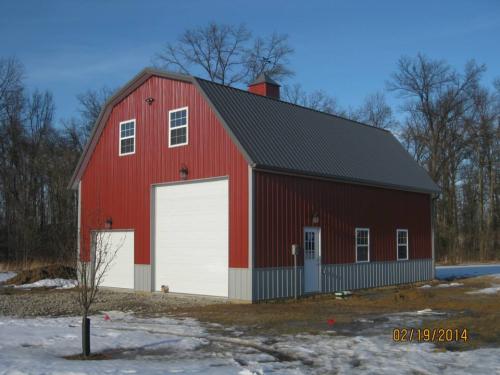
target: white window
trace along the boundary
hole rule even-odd
[[[304,258],[307,259],[315,259],[316,257],[316,231],[312,230],[305,230],[304,247]]]
[[[404,229],[397,229],[397,259],[400,260],[408,260],[408,230]]]
[[[119,127],[119,156],[134,154],[135,152],[135,145],[136,123],[136,119],[120,122]]]
[[[183,107],[185,108],[181,108],[169,111],[169,147],[175,147],[189,144],[188,143],[188,107]]]
[[[369,253],[369,228],[356,228],[356,262],[369,262],[370,258]]]

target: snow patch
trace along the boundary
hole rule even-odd
[[[454,282],[447,284],[448,283],[439,284],[435,286],[437,288],[444,288],[455,287],[459,287],[464,285],[463,283]],[[426,289],[434,287],[430,285],[428,285],[430,284],[425,284],[425,285],[418,287],[421,289]]]
[[[262,371],[254,372],[247,369],[245,369],[243,370],[239,372],[238,371],[238,375],[261,375],[263,374]]]
[[[453,282],[452,283],[446,284],[439,284],[435,287],[441,288],[456,287],[457,287],[465,285],[463,283]]]
[[[495,283],[492,287],[480,289],[478,290],[467,292],[467,294],[495,294],[500,292],[500,285],[496,284]]]
[[[374,320],[364,318],[360,318],[355,320],[356,322],[365,323],[374,323]]]
[[[303,358],[312,362],[313,366],[319,370],[311,373],[366,374],[467,374],[475,373],[480,374],[495,373],[495,369],[499,368],[500,358],[492,356],[500,355],[500,349],[483,349],[460,352],[437,352],[434,345],[426,343],[422,344],[412,343],[394,343],[390,335],[344,337],[339,336],[327,338],[321,335],[317,336],[304,336],[300,341],[291,337],[288,341],[282,341],[279,347],[283,350],[286,346],[291,354],[302,354]]]
[[[44,287],[48,288],[65,289],[73,288],[77,286],[77,281],[75,280],[63,279],[58,278],[54,279],[46,279],[40,280],[36,282],[28,284],[16,285],[15,288],[27,289]]]
[[[435,314],[432,309],[429,308],[425,308],[427,309],[419,310],[417,311],[416,314],[421,315]]]
[[[0,272],[0,283],[6,282],[7,281],[16,276],[18,274],[15,272]]]

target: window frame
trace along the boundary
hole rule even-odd
[[[135,154],[136,150],[136,134],[137,128],[136,123],[136,119],[134,118],[135,119],[124,120],[126,121],[121,121],[118,128],[119,132],[119,156],[124,156],[131,155]],[[131,123],[131,121],[134,125],[134,134],[133,136],[129,136],[123,137],[121,135],[122,125],[127,123]],[[122,140],[129,139],[130,139],[133,138],[134,146],[134,151],[132,152],[122,153]]]
[[[402,261],[409,260],[409,233],[408,229],[397,229],[396,232],[396,251],[397,259],[398,261]],[[400,247],[399,240],[399,233],[401,232],[406,232],[406,245],[405,243],[406,249],[406,258],[400,258],[399,255],[399,245]]]
[[[370,261],[370,228],[361,228],[357,227],[356,229],[355,227],[355,253],[356,263],[369,263]],[[368,233],[368,241],[367,245],[358,245],[357,240],[359,231],[367,231]],[[358,246],[367,246],[368,250],[368,255],[367,260],[358,260]]]
[[[305,247],[306,241],[306,232],[313,232],[318,235],[316,239],[315,237],[315,243],[317,242],[318,249],[317,253],[317,257],[320,261],[320,267],[321,265],[321,227],[307,226],[308,227],[303,227],[303,251],[304,261],[306,258],[306,251]]]
[[[168,147],[171,148],[179,147],[184,146],[189,144],[189,110],[188,105],[184,107],[176,108],[168,111]],[[186,124],[181,126],[176,127],[172,129],[171,126],[171,113],[174,112],[183,111],[181,110],[186,110]],[[185,127],[186,131],[186,142],[173,145],[171,143],[171,133],[173,129],[180,129]]]

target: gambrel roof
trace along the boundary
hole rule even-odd
[[[76,187],[104,125],[113,107],[127,95],[151,76],[158,76],[193,83],[200,91],[252,167],[257,169],[319,177],[341,181],[358,183],[404,190],[431,193],[439,193],[439,188],[432,180],[424,169],[416,163],[391,132],[340,117],[253,93],[190,76],[174,74],[156,70],[146,69],[137,76],[108,101],[97,122],[91,137],[80,160],[70,185]]]

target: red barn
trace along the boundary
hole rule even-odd
[[[187,76],[146,69],[128,83],[105,105],[73,176],[70,187],[79,191],[79,246],[82,258],[88,257],[92,233],[104,232],[118,251],[104,282],[105,286],[154,291],[167,287],[172,292],[221,296],[233,299],[254,301],[314,293],[322,293],[427,280],[434,277],[433,237],[431,216],[433,197],[440,190],[390,132],[279,100],[279,85],[263,74],[246,91]],[[301,246],[294,264],[293,243]]]

